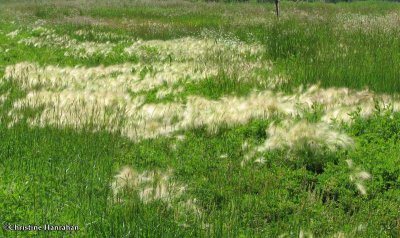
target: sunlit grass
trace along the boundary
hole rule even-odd
[[[400,111],[399,101],[400,81],[400,6],[394,3],[369,2],[345,4],[301,3],[282,2],[282,18],[274,18],[273,4],[239,3],[228,4],[180,1],[96,1],[48,1],[3,1],[0,5],[0,168],[0,219],[2,224],[78,225],[81,230],[75,233],[16,232],[0,230],[0,236],[83,237],[279,237],[399,237]],[[49,30],[49,34],[32,31],[39,26]],[[97,46],[112,45],[106,53]],[[22,62],[24,67],[9,73]],[[24,42],[38,36],[31,45]],[[114,71],[100,65],[114,67]]]

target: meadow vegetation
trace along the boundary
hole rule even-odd
[[[95,0],[41,1],[1,1],[0,6],[0,199],[0,221],[4,224],[32,224],[77,225],[81,230],[72,232],[16,232],[0,229],[0,237],[74,237],[392,237],[400,237],[400,4],[386,2],[324,3],[282,2],[280,20],[275,18],[273,5],[268,3],[226,3],[186,1],[113,1]]]

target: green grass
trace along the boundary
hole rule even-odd
[[[226,131],[212,138],[202,131],[187,132],[187,140],[178,146],[178,151],[170,151],[168,140],[160,139],[134,144],[126,140],[104,133],[76,132],[72,130],[59,130],[50,128],[32,129],[22,125],[11,129],[1,127],[2,191],[1,221],[21,224],[72,224],[80,226],[79,236],[107,236],[120,237],[129,233],[152,237],[167,236],[223,236],[245,234],[274,236],[287,231],[296,232],[299,228],[311,230],[317,235],[325,236],[339,230],[348,231],[362,223],[368,227],[367,231],[359,232],[362,237],[395,237],[399,203],[398,158],[400,131],[398,127],[400,115],[396,114],[394,120],[387,117],[358,122],[348,130],[358,138],[360,146],[349,154],[332,155],[332,161],[325,165],[323,173],[317,174],[307,169],[307,161],[283,161],[280,154],[267,155],[268,163],[262,166],[240,168],[240,144],[243,138],[262,138],[265,122],[253,123],[248,126]],[[143,169],[174,167],[178,181],[190,181],[190,193],[199,198],[202,206],[207,212],[206,218],[214,227],[209,231],[201,229],[196,221],[192,227],[183,229],[173,222],[174,216],[162,204],[146,205],[132,201],[127,206],[111,205],[109,184],[115,169],[127,164]],[[365,198],[357,196],[348,180],[344,160],[350,158],[372,173],[375,179],[368,185],[369,195]],[[222,159],[218,155],[228,153],[228,158]]]
[[[400,87],[398,63],[400,59],[399,48],[398,31],[386,33],[381,29],[376,29],[371,32],[356,31],[346,32],[347,31],[334,30],[335,22],[311,22],[306,24],[298,22],[294,20],[280,22],[273,26],[266,42],[267,45],[270,50],[269,55],[278,62],[284,64],[288,73],[294,80],[294,84],[313,84],[319,82],[326,87],[336,86],[337,87],[347,87],[359,89],[366,87],[378,92],[382,92],[395,93],[399,91]]]
[[[264,153],[266,163],[240,166],[245,152],[240,149],[244,140],[254,145],[262,143],[267,137],[265,130],[273,120],[254,120],[248,124],[234,127],[223,127],[215,134],[211,134],[204,127],[180,132],[187,138],[183,141],[162,137],[135,142],[121,136],[103,131],[94,132],[88,127],[82,130],[47,126],[43,128],[29,126],[26,122],[21,122],[11,128],[7,126],[10,119],[7,115],[14,101],[25,95],[16,85],[9,83],[0,86],[1,94],[11,89],[11,97],[0,108],[0,223],[5,224],[29,224],[78,225],[81,230],[75,233],[53,232],[15,232],[0,230],[0,237],[276,237],[284,233],[289,237],[298,237],[301,231],[313,233],[315,237],[330,237],[342,231],[350,237],[399,237],[400,230],[400,114],[385,109],[368,119],[357,117],[352,125],[342,125],[341,129],[355,140],[355,149],[335,152],[288,154],[284,150]],[[201,30],[211,30],[238,38],[247,43],[255,42],[265,46],[264,58],[271,60],[275,68],[271,75],[280,74],[290,78],[290,83],[279,88],[287,93],[301,85],[320,83],[322,87],[345,87],[355,89],[369,88],[378,93],[398,94],[400,90],[400,29],[397,25],[387,31],[371,26],[371,31],[344,30],[333,16],[340,14],[364,14],[370,16],[386,16],[391,13],[399,14],[400,6],[394,3],[374,2],[328,5],[317,3],[282,3],[283,16],[279,21],[273,18],[273,5],[244,4],[186,3],[154,4],[129,3],[125,6],[116,5],[104,6],[41,4],[31,3],[27,5],[0,4],[0,78],[4,73],[5,67],[23,61],[36,62],[42,65],[83,66],[109,65],[139,61],[137,57],[118,54],[112,57],[101,56],[84,59],[65,57],[63,50],[49,47],[35,48],[16,43],[19,38],[32,35],[27,31],[13,40],[4,35],[19,28],[28,26],[39,19],[46,19],[48,27],[81,41],[94,40],[72,35],[76,30],[83,29],[114,33],[134,39],[172,39],[189,36],[200,36]],[[173,168],[174,180],[188,185],[187,196],[196,198],[203,213],[202,217],[181,216],[161,202],[145,204],[133,195],[125,203],[113,204],[110,185],[115,174],[127,164],[141,171]],[[254,90],[266,89],[252,79],[240,83],[222,73],[216,77],[183,85],[185,90],[177,96],[184,99],[191,94],[213,99],[229,95],[245,96]],[[356,165],[372,174],[372,179],[366,182],[367,195],[361,196],[349,178],[348,158]],[[64,22],[64,17],[84,16],[110,23],[102,26]],[[145,23],[152,22],[169,25],[164,29],[145,25],[134,27],[122,24],[122,20]],[[157,99],[153,90],[146,97],[147,103],[172,101],[174,98]],[[317,108],[306,116],[308,121],[317,121],[321,116]],[[114,51],[120,53],[128,43],[121,43]],[[248,16],[243,20],[231,18],[238,13]],[[17,10],[14,17],[7,10]],[[26,110],[27,115],[39,112]]]

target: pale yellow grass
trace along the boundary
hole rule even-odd
[[[300,89],[292,94],[285,94],[267,90],[252,93],[245,97],[227,96],[217,100],[212,100],[197,96],[189,96],[185,102],[180,101],[165,103],[144,104],[144,97],[133,93],[143,93],[153,89],[163,89],[158,94],[159,98],[174,92],[173,87],[184,79],[189,79],[193,81],[204,79],[216,73],[207,68],[202,71],[195,69],[190,63],[156,64],[151,65],[153,72],[142,77],[137,73],[149,66],[140,64],[135,65],[129,64],[105,67],[86,68],[82,67],[70,68],[62,68],[54,66],[41,67],[35,64],[23,63],[7,67],[4,80],[10,80],[27,92],[27,96],[15,102],[13,108],[9,114],[16,122],[21,119],[25,108],[37,109],[42,108],[36,117],[29,120],[32,126],[51,126],[83,128],[89,124],[96,130],[104,129],[111,132],[119,131],[122,135],[137,140],[162,136],[168,136],[177,131],[205,126],[212,133],[216,132],[222,126],[230,127],[245,124],[254,119],[267,119],[279,116],[290,119],[294,117],[302,117],[305,112],[311,110],[314,105],[321,105],[323,111],[322,122],[329,123],[336,121],[351,123],[352,119],[349,114],[359,110],[362,117],[369,117],[373,112],[377,101],[383,108],[391,104],[396,112],[400,109],[399,102],[386,95],[378,95],[368,91],[356,91],[343,88],[333,88],[323,89],[316,85],[305,90]]]
[[[139,172],[132,168],[127,166],[122,168],[114,178],[113,182],[111,183],[111,187],[113,194],[113,200],[115,203],[132,202],[132,196],[134,196],[143,203],[149,203],[157,201],[160,201],[165,203],[169,209],[173,209],[181,216],[186,216],[189,214],[197,216],[201,216],[201,210],[196,203],[196,199],[191,197],[186,194],[187,186],[173,180],[173,171],[171,170],[164,171],[156,170]]]

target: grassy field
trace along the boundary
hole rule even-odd
[[[400,4],[385,2],[362,2],[333,4],[282,2],[282,17],[277,21],[272,4],[243,3],[210,3],[182,1],[133,1],[74,0],[68,1],[0,1],[0,220],[4,228],[0,230],[0,237],[346,237],[400,237]],[[78,226],[79,231],[14,231],[29,225]]]

